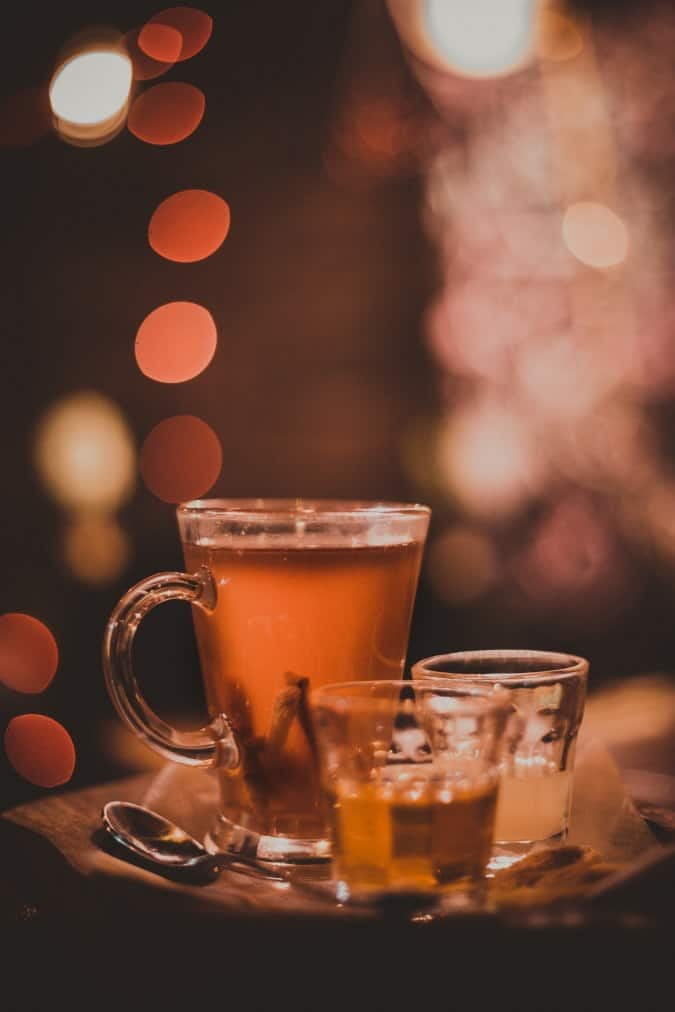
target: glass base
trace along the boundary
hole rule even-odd
[[[354,915],[375,917],[414,923],[430,923],[448,917],[456,917],[485,919],[493,916],[494,910],[488,892],[486,879],[457,881],[452,887],[442,886],[424,889],[386,887],[382,889],[364,888],[344,880],[336,879],[321,885],[323,895]]]
[[[260,834],[232,822],[220,813],[204,839],[204,844],[209,853],[215,854],[224,852],[250,860],[283,865],[326,865],[331,860],[331,848],[329,839],[302,839],[289,836]]]

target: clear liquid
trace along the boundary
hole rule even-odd
[[[552,767],[544,761],[539,763],[530,759],[518,759],[513,775],[506,774],[502,777],[497,808],[495,835],[497,843],[521,843],[547,840],[564,832],[567,826],[571,780],[571,772]]]

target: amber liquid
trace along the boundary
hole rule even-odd
[[[332,682],[401,677],[421,556],[420,542],[357,547],[226,547],[186,544],[184,548],[188,571],[195,572],[204,565],[210,572],[218,594],[215,608],[211,614],[195,606],[193,612],[209,714],[228,714],[244,756],[240,770],[222,776],[223,812],[229,820],[259,832],[311,838],[325,834],[316,768],[313,738],[307,708],[307,691]]]
[[[336,878],[346,883],[352,892],[387,890],[424,890],[455,883],[462,879],[476,880],[480,877],[490,857],[496,807],[497,785],[494,781],[468,786],[459,786],[436,779],[420,765],[407,768],[383,768],[375,780],[364,783],[339,782],[332,797],[334,844],[333,860]]]

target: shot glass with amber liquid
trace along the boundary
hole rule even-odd
[[[333,684],[314,691],[311,698],[321,782],[332,836],[333,875],[337,898],[343,901],[374,903],[397,897],[415,896],[432,901],[441,894],[459,907],[480,903],[485,887],[484,871],[491,855],[499,781],[499,758],[510,705],[507,690],[467,686],[415,686],[409,681],[386,680]]]

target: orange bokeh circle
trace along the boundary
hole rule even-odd
[[[46,689],[55,675],[58,665],[58,648],[54,637],[49,629],[39,620],[29,615],[20,613],[8,613],[0,616],[0,682],[13,690],[26,693],[39,693]]]
[[[230,211],[228,205],[221,197],[207,190],[190,189],[180,191],[165,199],[156,209],[151,218],[148,229],[148,241],[154,251],[169,260],[183,263],[201,261],[217,250],[226,238],[230,225]]]
[[[200,89],[190,84],[179,82],[167,82],[155,86],[142,93],[133,104],[128,117],[128,129],[140,140],[155,145],[170,145],[182,141],[195,131],[201,122],[205,108],[205,96]]]
[[[17,773],[26,780],[37,786],[50,788],[64,784],[70,779],[74,770],[76,757],[75,748],[71,737],[62,725],[48,716],[33,713],[16,716],[10,721],[5,731],[4,740],[5,752],[9,761]]]
[[[207,367],[215,352],[217,341],[217,330],[212,316],[203,306],[190,302],[172,302],[161,306],[151,312],[140,325],[135,341],[135,357],[140,370],[151,379],[165,383],[177,383],[192,379]]]
[[[154,15],[149,21],[147,27],[154,25],[159,25],[171,28],[178,32],[183,40],[178,60],[182,61],[190,58],[197,54],[206,44],[211,36],[213,25],[212,18],[203,11],[195,8],[179,6],[166,9]],[[145,49],[152,55],[156,54],[150,49]]]
[[[141,473],[148,489],[161,500],[172,503],[176,503],[201,497],[213,486],[219,475],[222,463],[222,450],[218,438],[211,428],[200,419],[190,415],[178,415],[164,420],[154,427],[146,438],[141,451],[140,462]]]
[[[183,44],[183,39],[180,31],[169,25],[150,22],[142,27],[138,35],[138,46],[145,55],[157,61],[172,64],[176,62],[180,57]]]
[[[139,44],[139,37],[142,29],[135,29],[128,32],[123,39],[124,46],[132,63],[133,77],[135,81],[145,81],[154,79],[161,76],[174,66],[174,62],[167,62],[154,59],[142,50]]]

